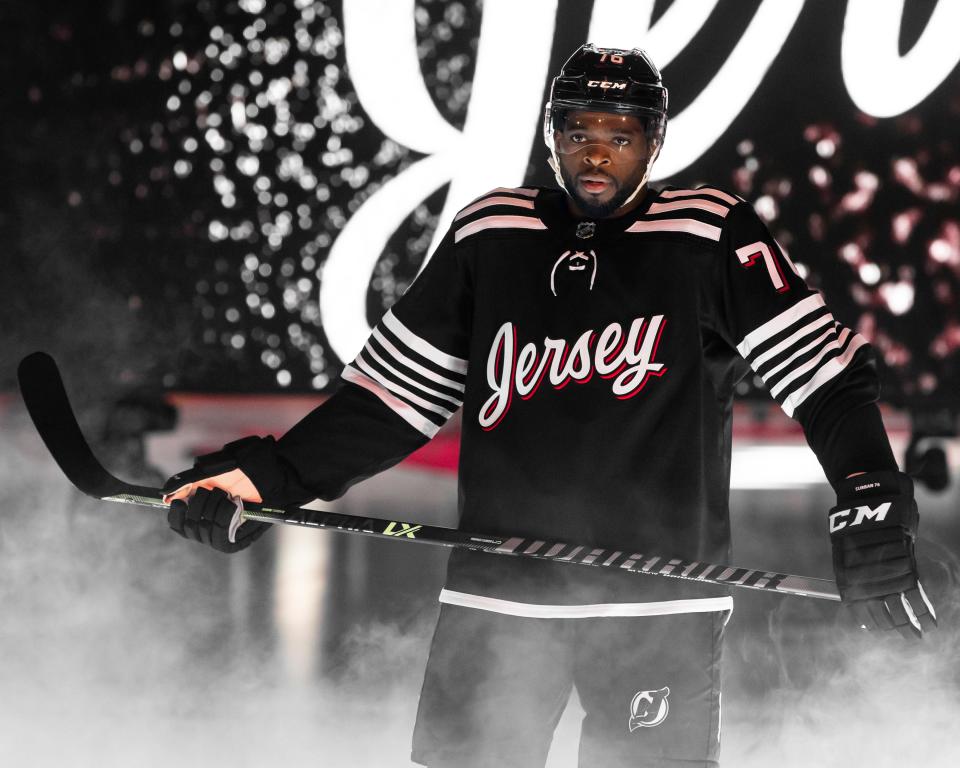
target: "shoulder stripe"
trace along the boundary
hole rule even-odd
[[[783,409],[788,416],[792,416],[797,407],[818,389],[836,376],[847,367],[857,351],[868,342],[858,334],[853,334],[848,347],[838,356],[833,358],[823,365],[809,381],[786,397],[782,405]]]
[[[535,202],[531,199],[523,199],[514,197],[500,196],[485,197],[463,209],[454,217],[454,221],[458,221],[463,218],[472,214],[484,208],[499,205],[504,205],[534,210]]]
[[[343,370],[342,375],[343,379],[366,389],[375,395],[387,406],[414,428],[429,438],[434,437],[439,430],[439,426],[421,415],[418,411],[389,392],[367,376],[348,364]]]
[[[660,193],[660,197],[670,199],[675,198],[694,197],[705,194],[719,199],[733,206],[744,200],[721,190],[710,187],[702,187],[696,190],[690,189],[683,189],[667,190]]]
[[[744,358],[748,358],[753,349],[766,340],[772,337],[806,315],[825,305],[824,300],[820,294],[813,294],[793,305],[773,318],[747,334],[737,346],[737,350]]]
[[[501,194],[516,195],[532,198],[536,197],[540,191],[539,189],[518,187],[517,188],[497,187],[476,198],[470,202],[475,202],[489,196]]]
[[[633,233],[648,232],[677,232],[691,234],[718,242],[721,235],[721,228],[694,219],[680,218],[678,219],[646,220],[639,220],[624,231]]]
[[[730,207],[717,202],[701,198],[685,198],[669,202],[653,203],[646,212],[648,214],[654,214],[686,209],[697,209],[707,211],[722,217],[726,217],[730,210]]]
[[[463,374],[467,372],[467,360],[445,353],[412,332],[398,320],[391,309],[381,318],[381,323],[387,328],[400,340],[413,350],[441,367],[457,373]]]
[[[516,229],[547,230],[545,223],[538,218],[530,216],[516,216],[502,215],[500,216],[490,216],[479,219],[462,226],[455,231],[454,240],[456,244],[468,236],[487,229]]]

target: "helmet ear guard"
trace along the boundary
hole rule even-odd
[[[571,111],[586,111],[635,116],[642,119],[646,128],[647,152],[642,180],[624,204],[633,200],[647,182],[652,166],[662,148],[667,122],[667,90],[663,85],[659,71],[643,50],[602,49],[590,44],[584,44],[572,54],[551,84],[550,98],[545,107],[543,137],[550,154],[548,161],[561,188],[568,192],[560,173],[556,136]]]

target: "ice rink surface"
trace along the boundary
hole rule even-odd
[[[47,456],[16,396],[0,399],[0,766],[373,766],[406,766],[422,675],[448,550],[329,532],[273,530],[252,550],[230,557],[185,542],[168,530],[164,519],[139,508],[94,502],[74,492]],[[941,617],[941,629],[921,644],[858,632],[835,604],[747,591],[738,593],[725,648],[722,765],[737,768],[956,766],[960,749],[952,730],[960,712],[960,681],[957,583],[959,530],[957,482],[939,496],[920,489],[921,568]],[[833,500],[827,484],[775,489],[741,487],[731,493],[736,565],[831,577],[824,517]],[[182,409],[181,425],[174,433],[98,447],[106,464],[123,478],[153,484],[189,463],[191,454],[242,434],[257,420],[283,427],[298,415],[261,402],[257,410],[209,401]],[[337,505],[349,513],[450,525],[455,523],[456,487],[454,474],[404,465],[354,487]],[[549,768],[575,767],[580,709],[574,696],[556,732]],[[737,455],[741,462],[765,446],[745,443]]]

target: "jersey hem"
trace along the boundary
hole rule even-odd
[[[687,613],[719,612],[724,611],[733,612],[733,596],[636,603],[611,603],[568,605],[545,605],[511,601],[455,591],[444,588],[439,595],[439,602],[514,616],[530,618],[574,618],[651,616]]]

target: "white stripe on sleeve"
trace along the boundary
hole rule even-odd
[[[383,317],[381,321],[392,333],[410,348],[441,367],[457,373],[463,374],[467,373],[467,360],[445,353],[412,332],[398,320],[391,309]]]
[[[786,310],[747,334],[737,346],[738,352],[746,359],[755,347],[788,327],[806,315],[825,305],[824,300],[820,294],[813,294],[795,304]]]
[[[343,379],[366,389],[372,393],[399,416],[417,430],[429,438],[434,437],[439,430],[439,426],[423,416],[411,406],[395,397],[374,381],[348,364],[341,374]]]
[[[788,396],[781,407],[787,415],[792,417],[795,410],[801,403],[823,385],[841,372],[849,363],[856,351],[868,342],[860,334],[855,334],[846,351],[842,355],[828,361],[816,374],[813,378],[802,387]]]
[[[374,328],[372,335],[384,348],[388,353],[401,363],[412,370],[437,383],[450,388],[462,392],[466,390],[464,384],[453,381],[442,376],[421,365],[400,352],[384,335],[378,328]]]
[[[821,335],[801,348],[793,351],[791,355],[773,368],[762,375],[763,381],[769,383],[770,379],[789,366],[800,357],[817,347],[837,342],[837,334],[834,328],[830,327]]]
[[[378,371],[365,360],[362,352],[354,361],[352,365],[359,366],[363,372],[393,393],[414,403],[429,411],[436,413],[445,419],[449,419],[453,415],[452,412],[421,397],[387,378],[382,372]]]
[[[832,351],[840,351],[843,347],[851,333],[850,329],[844,327],[839,335],[838,339],[830,342],[825,345],[816,356],[802,365],[798,366],[771,388],[770,393],[775,398],[787,388],[789,384],[806,373],[818,367],[825,356]]]
[[[450,395],[439,392],[426,386],[393,367],[386,361],[368,344],[362,352],[362,355],[368,356],[381,367],[397,378],[415,387],[420,391],[427,394],[452,403],[455,408],[461,406],[461,401]]]
[[[804,326],[784,340],[754,359],[751,364],[755,369],[762,365],[767,361],[786,350],[794,344],[801,338],[806,335],[813,332],[827,324],[831,324],[831,331],[834,318],[829,313],[809,324]]]

